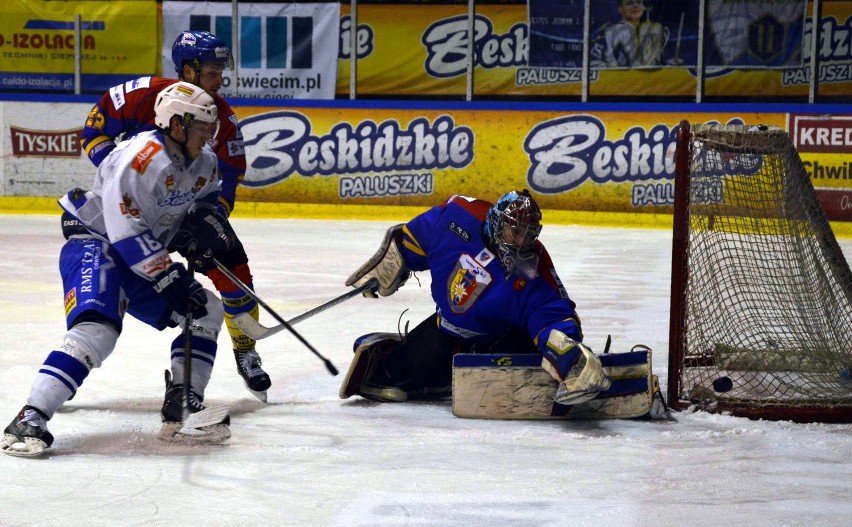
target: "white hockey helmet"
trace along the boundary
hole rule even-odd
[[[214,99],[201,88],[190,83],[181,81],[168,86],[158,94],[155,104],[155,125],[162,129],[169,129],[171,118],[176,115],[180,117],[185,128],[190,128],[196,120],[210,124],[215,124],[217,117],[217,109]]]

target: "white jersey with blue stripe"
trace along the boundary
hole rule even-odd
[[[79,220],[95,237],[108,242],[118,251],[127,265],[141,276],[151,279],[171,263],[166,247],[191,209],[202,207],[215,208],[219,195],[221,183],[218,173],[216,156],[206,144],[199,155],[194,161],[188,161],[179,149],[170,150],[160,131],[148,131],[121,143],[98,167],[93,187],[90,191],[73,190],[59,200],[60,206]]]

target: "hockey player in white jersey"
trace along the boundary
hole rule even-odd
[[[125,312],[158,330],[183,325],[191,309],[191,379],[186,408],[193,414],[205,409],[202,403],[216,355],[217,339],[224,317],[223,307],[212,291],[206,290],[193,278],[184,265],[170,259],[171,248],[209,260],[227,250],[231,242],[218,222],[215,213],[220,187],[216,157],[206,143],[215,131],[217,111],[212,97],[196,86],[182,82],[164,88],[155,102],[157,130],[146,132],[120,144],[99,167],[91,191],[73,190],[59,200],[63,213],[63,233],[67,240],[58,259],[64,288],[67,331],[60,346],[50,352],[37,374],[24,407],[5,430],[1,449],[8,455],[37,456],[54,442],[46,423],[79,388],[93,367],[99,367],[115,348]],[[201,426],[190,434],[180,435],[183,413],[184,335],[178,335],[171,345],[171,375],[167,371],[160,438],[218,442],[230,436],[228,417]]]

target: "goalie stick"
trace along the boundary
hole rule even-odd
[[[336,376],[339,372],[335,366],[309,343],[303,336],[293,329],[291,325],[254,293],[254,291],[243,282],[214,257],[213,262],[215,266],[247,295],[271,315],[295,337],[322,361],[327,369],[331,374]]]
[[[260,340],[271,336],[278,333],[286,328],[283,323],[272,327],[267,327],[261,324],[248,313],[239,313],[233,317],[234,324],[245,334],[255,340]],[[316,315],[349,299],[359,295],[368,290],[375,290],[379,285],[377,279],[373,278],[364,284],[318,306],[287,321],[287,324],[292,325]]]

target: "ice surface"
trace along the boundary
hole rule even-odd
[[[232,438],[223,446],[176,446],[156,439],[170,345],[176,330],[159,333],[129,317],[115,352],[49,424],[56,440],[49,458],[36,460],[0,457],[0,526],[168,525],[193,526],[680,526],[836,526],[852,524],[852,426],[757,421],[700,412],[674,414],[677,421],[532,422],[467,420],[453,417],[449,403],[377,404],[357,398],[341,401],[336,395],[343,375],[331,377],[321,362],[289,334],[281,333],[261,342],[258,349],[274,382],[265,406],[242,387],[224,330],[207,402],[231,406]],[[582,318],[587,344],[599,350],[611,333],[615,352],[643,342],[655,350],[654,371],[666,383],[671,237],[667,230],[616,229],[545,225],[542,237]],[[36,370],[64,333],[62,291],[56,263],[62,242],[57,216],[0,216],[0,305],[4,306],[0,348],[0,418],[4,427],[24,403]],[[344,279],[378,248],[388,222],[235,219],[234,224],[250,256],[257,292],[282,316],[290,318],[345,292]],[[357,297],[297,325],[296,329],[343,372],[347,368],[353,340],[363,333],[413,326],[432,312],[428,276],[420,273],[394,296],[375,300]],[[840,240],[848,256],[852,241]]]

